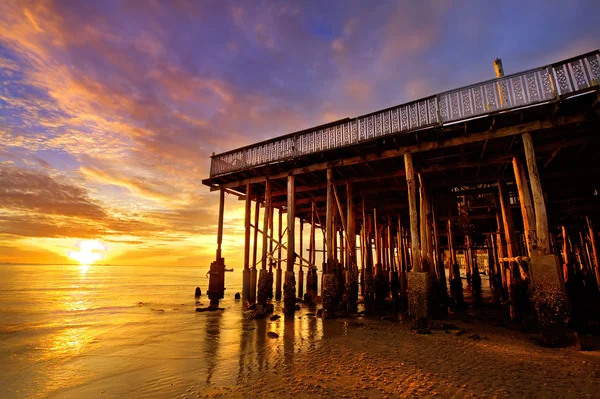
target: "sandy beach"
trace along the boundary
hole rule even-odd
[[[458,329],[435,330],[429,335],[415,334],[407,323],[367,319],[363,320],[324,320],[323,330],[333,329],[340,333],[324,339],[304,354],[298,355],[281,369],[235,387],[211,387],[210,392],[192,389],[182,395],[190,397],[262,397],[277,398],[289,395],[302,398],[360,398],[429,397],[452,398],[473,397],[571,398],[596,397],[600,374],[600,351],[579,352],[568,349],[542,348],[535,341],[535,336],[491,326],[488,322],[453,322]]]
[[[322,320],[314,315],[315,309],[303,305],[293,318],[252,320],[240,301],[233,298],[240,281],[240,275],[232,272],[221,312],[195,312],[196,304],[189,281],[197,280],[206,291],[206,280],[197,268],[128,267],[92,267],[85,271],[75,266],[5,266],[0,271],[0,398],[276,398],[287,397],[312,398],[476,397],[575,398],[595,397],[600,379],[600,347],[596,338],[585,337],[584,351],[545,348],[537,344],[537,334],[526,334],[493,321],[479,321],[475,316],[443,321],[455,325],[441,330],[432,328],[429,335],[416,334],[412,329],[412,321],[392,317],[360,317]],[[282,315],[282,303],[275,301],[275,315]]]

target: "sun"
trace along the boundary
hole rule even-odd
[[[68,256],[72,259],[78,261],[82,265],[89,265],[103,258],[103,252],[107,251],[107,246],[103,243],[97,240],[82,240],[77,243],[76,247],[79,249],[75,251],[69,251]]]

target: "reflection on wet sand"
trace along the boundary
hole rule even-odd
[[[236,312],[239,319],[233,323],[239,323],[239,329],[235,328],[239,333],[236,380],[237,385],[242,384],[270,373],[276,374],[280,372],[293,370],[295,355],[315,348],[317,342],[323,338],[323,322],[314,316],[312,310],[304,308],[294,316],[284,316],[272,321],[268,318],[255,320],[250,318],[250,313],[243,310],[229,308],[226,312]],[[207,336],[214,340],[217,326],[207,326]],[[275,314],[281,314],[281,304],[275,303]],[[275,332],[279,338],[269,338],[268,332]],[[331,333],[335,335],[334,331],[340,327],[331,327]],[[226,357],[220,359],[226,363],[231,360]],[[206,319],[207,324],[214,321]],[[214,332],[209,335],[209,330]]]
[[[219,359],[220,337],[221,333],[222,315],[220,312],[215,312],[209,321],[206,325],[206,348],[205,352],[207,363],[206,383],[210,384],[213,377],[214,371],[218,363]]]
[[[294,334],[295,328],[295,323],[297,319],[292,315],[286,315],[284,319],[284,330],[283,334],[284,348],[284,365],[285,369],[289,371],[293,369],[293,365],[295,346],[295,342],[296,338]]]

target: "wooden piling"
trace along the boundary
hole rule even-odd
[[[571,315],[569,299],[566,294],[564,283],[560,271],[560,259],[555,255],[550,254],[549,232],[546,208],[531,135],[529,132],[524,132],[522,136],[532,193],[536,224],[537,244],[537,256],[531,256],[529,267],[530,277],[529,296],[535,307],[543,339],[547,344],[572,345],[579,345],[576,332],[565,332]]]
[[[277,268],[275,274],[275,300],[281,300],[282,296],[282,248],[280,245],[277,250],[278,255],[277,264]],[[283,240],[283,233],[282,229],[283,221],[283,212],[280,207],[278,214],[278,237],[281,243]]]
[[[513,157],[512,161],[516,184],[518,189],[523,222],[526,242],[529,256],[532,256],[537,249],[536,236],[535,217],[530,193],[526,178],[525,171],[521,162],[517,157]]]
[[[571,274],[571,261],[569,251],[568,240],[569,242],[566,226],[562,224],[561,228],[563,243],[562,251],[563,257],[563,280],[566,284],[569,282]]]
[[[207,294],[210,300],[210,307],[218,307],[219,300],[223,298],[224,292],[224,280],[225,264],[222,255],[223,222],[224,216],[224,198],[225,190],[221,187],[219,194],[219,207],[218,224],[217,241],[216,260],[211,263],[209,273],[210,273],[209,284]]]
[[[327,249],[326,268],[322,278],[322,299],[324,314],[325,318],[334,314],[337,309],[338,303],[338,294],[337,290],[338,282],[338,276],[335,275],[335,232],[333,220],[335,211],[334,206],[335,201],[333,191],[333,177],[331,169],[327,169],[327,187],[326,210],[326,227],[325,231],[327,235]]]
[[[284,310],[286,314],[292,314],[295,312],[296,298],[296,285],[294,269],[295,260],[296,256],[295,251],[295,179],[293,175],[287,178],[287,247],[287,259],[286,270],[283,288],[284,293]]]
[[[409,209],[411,233],[411,249],[413,260],[413,269],[408,275],[408,313],[416,318],[416,328],[422,328],[427,327],[429,312],[429,305],[428,301],[429,293],[429,274],[423,271],[421,256],[419,245],[419,230],[416,192],[412,154],[408,153],[404,155],[406,179],[407,179]]]
[[[242,297],[243,304],[250,299],[250,251],[251,207],[251,184],[247,182],[246,187],[245,210],[245,220],[244,224],[245,228],[244,245],[244,267],[243,274]]]
[[[358,292],[358,272],[356,252],[356,237],[355,214],[353,194],[353,186],[351,182],[346,185],[346,199],[347,197],[346,210],[347,214],[346,221],[346,235],[347,239],[346,254],[346,259],[347,263],[345,279],[346,283],[346,297],[347,311],[354,314],[357,310]]]
[[[372,231],[373,225],[371,215],[366,212],[365,198],[363,194],[362,199],[362,208],[363,220],[366,227],[364,233],[365,268],[363,282],[364,280],[364,293],[363,291],[365,312],[371,314],[374,310],[374,305],[375,285],[373,271],[372,239]]]
[[[303,298],[304,294],[304,281],[303,260],[301,256],[299,260],[298,284],[298,298]],[[303,235],[304,221],[301,217],[300,221],[299,232],[299,253],[302,254],[303,252]]]
[[[500,201],[499,194],[495,197],[496,207],[496,221],[497,225],[496,240],[497,257],[498,261],[497,266],[497,275],[500,280],[502,290],[501,291],[501,298],[506,301],[507,297],[507,292],[508,286],[506,281],[506,277],[504,261],[500,260],[505,258],[504,245],[503,239],[504,227]]]
[[[459,267],[456,257],[453,234],[452,220],[448,218],[447,222],[447,226],[448,246],[450,254],[450,267],[449,267],[451,279],[450,286],[451,295],[455,305],[460,308],[464,302],[463,290]]]
[[[268,178],[265,182],[265,194],[263,224],[262,257],[261,255],[261,269],[259,274],[257,296],[257,304],[265,308],[269,294],[269,281],[270,277],[267,269],[268,263],[268,257],[267,255],[269,243],[269,231],[270,221],[269,221],[271,214],[270,210],[271,204],[271,184]]]
[[[508,259],[514,259],[516,254],[513,217],[508,200],[506,185],[504,181],[498,181],[498,187],[500,204],[503,222],[503,226],[506,243],[507,255]],[[510,315],[513,320],[517,315],[516,307],[518,299],[519,300],[517,291],[517,283],[515,279],[517,275],[515,270],[518,266],[515,261],[510,261],[509,266],[505,271],[505,278],[510,306]]]
[[[411,249],[413,264],[412,271],[417,272],[422,272],[422,264],[421,260],[419,236],[420,231],[419,227],[417,206],[416,185],[414,174],[414,171],[412,159],[412,155],[409,153],[404,155],[406,177],[408,189],[409,215],[410,221]]]
[[[317,291],[318,287],[318,283],[316,263],[316,247],[315,224],[315,205],[313,201],[311,205],[311,214],[310,225],[309,246],[310,250],[309,257],[309,266],[306,279],[306,292],[305,299],[309,304],[313,304],[316,301],[318,293]]]
[[[596,238],[596,233],[591,220],[588,216],[586,219],[590,241],[592,252],[593,265],[597,284],[600,291],[600,260],[599,255]]]
[[[535,212],[535,216],[537,239],[537,249],[540,256],[548,255],[550,246],[549,241],[548,223],[544,198],[533,145],[531,134],[526,131],[522,136],[529,176],[530,184],[532,189],[533,201]]]
[[[400,298],[404,304],[407,298],[407,278],[408,264],[406,256],[407,254],[407,249],[405,244],[404,235],[404,230],[402,226],[401,219],[400,215],[398,215],[398,235],[397,239],[398,243],[398,261],[400,294]]]
[[[476,249],[474,251],[473,244],[471,234],[466,234],[467,246],[467,253],[469,260],[471,272],[472,288],[474,304],[477,305],[481,304],[482,296],[481,278],[480,276],[477,262]]]
[[[260,211],[260,203],[257,197],[255,202],[254,221],[253,249],[253,256],[251,272],[250,277],[250,288],[249,303],[255,303],[257,298],[257,263],[258,241],[258,227]]]

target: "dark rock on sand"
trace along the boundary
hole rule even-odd
[[[241,296],[239,292],[238,292],[234,295],[234,299],[236,300],[240,300],[241,298]]]
[[[276,339],[274,338],[279,338],[279,334],[278,334],[274,332],[271,331],[267,333],[267,336],[270,338]]]
[[[440,322],[431,321],[430,323],[429,321],[429,328],[435,330],[442,330],[457,329],[456,325],[450,323]]]
[[[209,306],[205,308],[196,308],[196,312],[217,311],[221,310],[224,310],[224,308],[220,308],[215,306]]]
[[[270,317],[270,321],[275,321],[279,319],[280,317],[280,315],[273,315]]]
[[[196,298],[201,296],[202,294],[200,287],[196,287],[195,292],[195,296]]]

